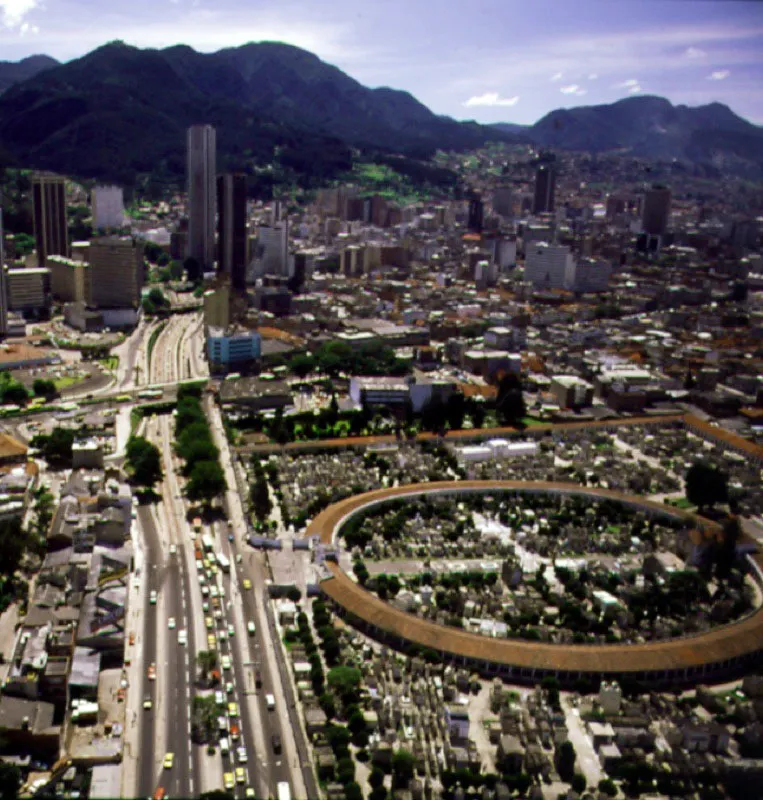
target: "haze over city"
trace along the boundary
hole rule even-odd
[[[763,3],[711,0],[705,2],[663,1],[566,3],[546,0],[530,3],[505,0],[430,3],[397,1],[363,4],[342,0],[328,4],[297,0],[274,4],[241,0],[168,0],[160,3],[138,0],[129,4],[103,4],[95,0],[0,0],[0,55],[13,61],[38,52],[63,60],[72,59],[117,38],[138,46],[160,48],[183,43],[205,52],[262,40],[282,41],[309,50],[368,86],[390,86],[408,91],[437,113],[486,122],[532,123],[554,108],[606,103],[638,93],[663,96],[675,103],[698,105],[719,100],[753,122],[763,123]]]

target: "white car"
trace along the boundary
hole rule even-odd
[[[238,763],[247,763],[247,755],[245,747],[239,747],[236,752],[237,756]]]
[[[157,591],[153,589],[150,593],[150,596],[149,601],[151,605],[155,605],[157,602]]]
[[[235,634],[235,630],[233,625],[229,623],[228,628],[228,636],[232,638]]]
[[[178,643],[183,646],[187,645],[187,632],[185,629],[181,629],[178,633]]]
[[[177,552],[177,548],[175,544],[171,544],[169,550],[170,555],[175,555]]]
[[[218,640],[221,641],[226,641],[228,637],[227,632],[224,628],[218,632]]]
[[[229,682],[226,683],[226,694],[230,694],[229,695],[233,693],[234,689],[233,683],[229,681]]]
[[[176,621],[174,617],[170,617],[168,621],[168,627],[170,630],[175,629],[176,625]]]

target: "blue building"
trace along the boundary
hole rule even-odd
[[[261,335],[255,331],[244,329],[235,329],[209,328],[207,338],[207,353],[211,371],[216,372],[226,372],[232,368],[239,369],[254,365],[261,357]]]

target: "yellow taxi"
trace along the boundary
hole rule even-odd
[[[235,783],[234,776],[232,772],[226,772],[223,777],[224,787],[226,790],[230,790],[234,788]]]
[[[174,753],[169,752],[165,755],[163,763],[164,769],[172,769],[174,762]]]
[[[252,588],[252,584],[250,579],[244,577],[243,582],[243,587],[245,590],[249,590]]]

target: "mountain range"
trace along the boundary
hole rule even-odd
[[[641,157],[705,162],[750,175],[763,175],[763,131],[717,103],[695,108],[674,105],[658,97],[632,97],[613,104],[553,111],[532,126],[502,125],[487,126],[436,115],[408,93],[388,88],[368,88],[305,50],[275,42],[252,43],[207,54],[182,45],[159,50],[143,50],[115,41],[63,65],[46,56],[33,56],[17,63],[0,62],[0,164],[49,169],[75,176],[133,184],[139,175],[151,174],[178,181],[185,172],[185,128],[200,121],[217,126],[219,169],[245,169],[254,180],[275,181],[274,172],[296,176],[302,183],[319,182],[348,170],[359,149],[367,156],[396,153],[409,159],[427,159],[436,149],[467,150],[495,140],[554,148],[598,152],[619,151]]]

